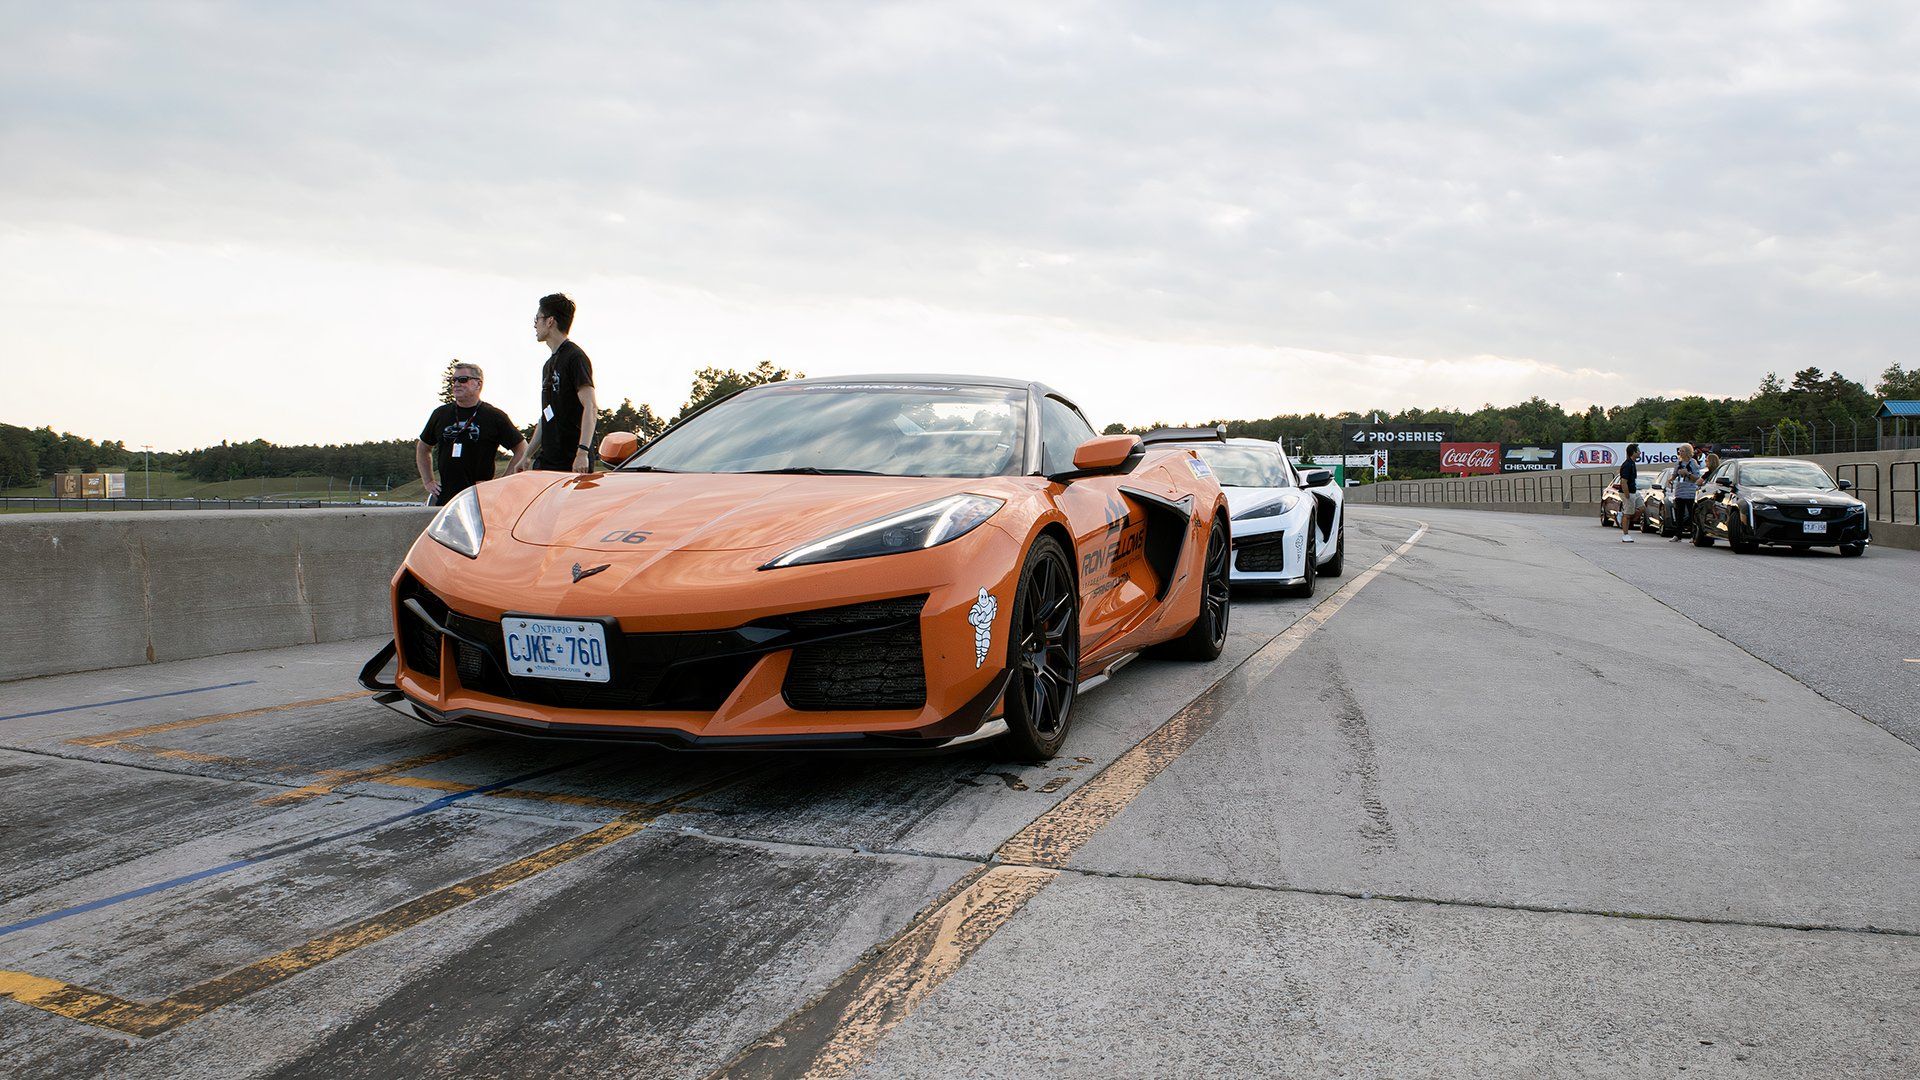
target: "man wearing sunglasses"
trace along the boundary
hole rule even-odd
[[[458,362],[450,378],[453,401],[435,408],[416,442],[416,465],[429,497],[429,505],[443,505],[463,489],[493,478],[497,451],[504,448],[513,455],[508,471],[517,470],[525,460],[528,442],[503,411],[480,400],[484,380],[480,366]]]

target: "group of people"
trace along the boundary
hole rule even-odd
[[[1675,526],[1671,542],[1678,542],[1693,529],[1695,503],[1699,488],[1718,467],[1718,455],[1682,442],[1678,448],[1678,461],[1666,480],[1664,489]],[[1628,444],[1619,472],[1621,504],[1618,517],[1624,543],[1633,543],[1633,518],[1643,509],[1644,497],[1637,485],[1637,463],[1639,444]]]
[[[450,376],[451,400],[432,411],[416,442],[416,465],[431,505],[444,505],[462,490],[494,477],[498,451],[510,452],[509,473],[530,470],[589,472],[597,410],[591,363],[583,349],[569,338],[577,305],[567,296],[557,293],[540,298],[534,320],[535,339],[550,349],[541,374],[540,410],[531,439],[526,439],[504,411],[482,400],[484,373],[478,364],[455,361]]]

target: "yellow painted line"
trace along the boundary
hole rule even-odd
[[[886,1032],[907,1016],[1060,872],[1054,870],[1013,866],[996,866],[972,871],[949,896],[914,921],[872,960],[857,966],[820,997],[711,1075],[730,1078],[803,1076],[808,1078],[840,1076],[858,1067]],[[789,1047],[817,1046],[804,1064],[793,1059]]]
[[[319,773],[323,779],[296,789],[259,799],[258,804],[264,806],[278,806],[306,800],[330,793],[340,786],[386,777],[391,774],[402,773],[468,753],[470,749],[464,747],[426,753],[380,765],[354,770],[327,769]],[[467,784],[457,788],[463,790],[473,785]]]
[[[346,694],[287,703],[236,712],[204,716],[131,728],[99,735],[80,737],[67,740],[69,744],[93,747],[104,747],[146,736],[278,712],[305,708],[371,696],[370,691],[357,691]]]
[[[882,1039],[1053,879],[1086,841],[1121,812],[1176,757],[1199,740],[1240,693],[1262,681],[1323,624],[1426,534],[1423,522],[1408,540],[1314,607],[1293,626],[1262,647],[1118,759],[1001,846],[996,864],[963,878],[956,892],[934,903],[893,940],[842,976],[833,986],[715,1072],[708,1078],[838,1078],[858,1069]]]
[[[506,798],[627,811],[654,809],[654,805],[632,800],[553,791],[508,788],[488,793],[487,798]],[[375,777],[371,782],[385,785],[435,791],[450,792],[467,790],[473,785],[469,782],[402,776]],[[675,812],[686,808],[674,807]]]
[[[1117,816],[1152,780],[1210,730],[1216,720],[1246,687],[1258,684],[1382,572],[1416,543],[1426,531],[1424,524],[1407,541],[1311,609],[1292,626],[1256,652],[1099,773],[1007,841],[996,851],[996,858],[1007,863],[1064,867],[1093,835]]]
[[[393,936],[433,918],[609,846],[644,829],[659,814],[732,783],[755,769],[725,775],[639,812],[632,813],[517,860],[440,889],[155,1002],[143,1003],[20,971],[0,970],[0,996],[56,1015],[140,1037],[154,1036],[330,961]]]

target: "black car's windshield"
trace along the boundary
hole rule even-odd
[[[1294,486],[1291,473],[1278,447],[1271,448],[1212,444],[1193,447],[1212,470],[1218,483],[1223,487],[1281,488]]]
[[[965,477],[1012,475],[1021,471],[1027,402],[1024,389],[877,383],[857,384],[770,385],[746,391],[703,412],[647,446],[623,468],[716,473],[770,472]]]
[[[1821,490],[1834,490],[1835,486],[1823,469],[1809,462],[1750,462],[1740,466],[1739,481],[1743,486],[1762,487],[1776,487]]]

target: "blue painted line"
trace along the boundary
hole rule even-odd
[[[138,702],[191,694],[255,684],[256,680],[244,680],[209,686],[72,706],[0,716],[0,721],[28,718]]]
[[[285,857],[438,810],[463,800],[527,782],[583,763],[573,761],[501,781],[442,796],[415,808],[379,821],[340,832],[297,842],[259,855],[229,862],[111,896],[55,911],[0,927],[0,937],[74,916],[98,910],[272,860]]]

